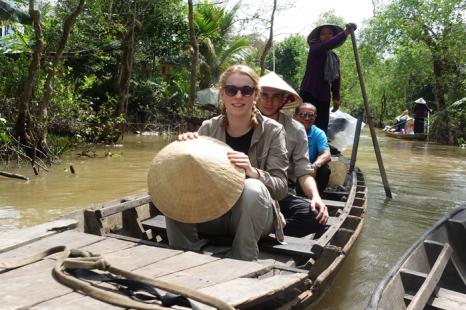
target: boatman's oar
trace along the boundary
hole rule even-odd
[[[353,47],[354,51],[355,58],[357,66],[360,83],[366,111],[368,118],[368,123],[370,128],[371,134],[376,156],[384,187],[387,198],[393,198],[391,193],[383,164],[379,146],[376,135],[375,128],[373,122],[373,116],[370,110],[366,92],[359,58],[357,45],[353,27],[350,27]]]

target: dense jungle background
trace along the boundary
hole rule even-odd
[[[16,1],[14,8],[7,2],[0,0],[0,21],[10,35],[0,38],[0,156],[5,168],[11,161],[26,160],[46,170],[46,161],[53,162],[61,154],[79,146],[82,156],[95,156],[94,145],[103,139],[112,140],[114,130],[118,130],[118,124],[126,124],[126,131],[151,131],[168,133],[189,129],[184,121],[185,117],[209,117],[217,112],[199,108],[195,101],[196,91],[207,88],[218,88],[218,78],[222,71],[234,64],[247,64],[261,75],[273,69],[298,91],[305,70],[308,50],[307,35],[317,24],[330,23],[344,26],[348,21],[336,15],[334,10],[324,11],[304,35],[291,35],[280,41],[273,41],[274,14],[285,14],[294,1],[267,0],[259,11],[254,11],[244,4],[232,1],[132,0],[100,0]],[[466,136],[466,78],[465,55],[466,46],[465,0],[395,0],[388,2],[373,0],[374,16],[357,27],[356,36],[369,100],[376,126],[393,125],[396,116],[408,109],[412,115],[413,101],[422,96],[434,111],[430,118],[430,140],[452,145],[463,144]],[[352,45],[349,37],[346,44],[335,50],[341,60],[342,88],[342,110],[347,113],[363,105]],[[116,156],[109,147],[104,156]]]

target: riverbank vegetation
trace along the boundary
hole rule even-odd
[[[308,48],[306,35],[292,34],[270,47],[270,28],[276,14],[286,15],[286,8],[294,2],[272,0],[257,13],[245,15],[242,11],[246,4],[230,1],[225,2],[168,0],[137,0],[125,1],[103,0],[59,0],[53,3],[36,1],[17,1],[21,5],[15,9],[0,0],[2,24],[13,30],[11,36],[0,39],[0,116],[2,120],[0,150],[3,161],[13,155],[4,151],[10,147],[21,151],[34,166],[36,156],[50,164],[61,151],[71,149],[80,141],[114,139],[115,128],[123,128],[127,131],[185,131],[187,117],[209,117],[216,113],[195,104],[193,94],[198,90],[211,87],[216,88],[219,75],[229,66],[238,63],[248,64],[258,72],[272,70],[274,51],[276,72],[297,90],[305,71]],[[374,16],[363,23],[356,32],[369,101],[377,126],[392,125],[396,116],[406,109],[412,114],[413,101],[422,96],[434,111],[430,129],[432,140],[455,145],[460,138],[466,139],[465,126],[465,105],[451,105],[466,96],[465,40],[464,0],[394,0],[389,3],[374,1]],[[335,50],[341,60],[342,82],[342,110],[348,112],[363,105],[351,41]],[[330,10],[321,13],[315,24],[332,23],[344,26],[347,22]],[[261,23],[264,34],[254,32]],[[189,11],[193,33],[190,37]],[[250,23],[257,25],[252,28],[245,27]]]

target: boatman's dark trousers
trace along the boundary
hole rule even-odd
[[[325,227],[317,222],[316,218],[319,212],[317,207],[314,212],[311,212],[309,200],[289,194],[285,198],[279,201],[280,209],[281,212],[284,216],[286,221],[286,225],[284,229],[284,233],[286,236],[299,237],[303,237],[321,230],[321,229]]]
[[[416,134],[420,133],[423,134],[424,132],[424,118],[417,118],[415,119],[414,128],[414,133]]]

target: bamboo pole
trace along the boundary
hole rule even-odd
[[[392,199],[392,195],[391,192],[386,175],[378,142],[373,121],[373,115],[372,115],[368,101],[363,77],[359,58],[357,45],[353,27],[351,29],[351,34],[354,53],[358,72],[363,98],[369,125],[374,148],[380,172],[384,188],[386,195],[386,197]]]

